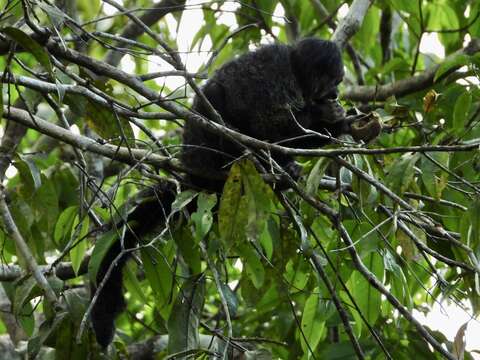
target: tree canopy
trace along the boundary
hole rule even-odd
[[[419,321],[418,313],[428,314],[435,304],[454,304],[475,320],[480,310],[480,75],[480,1],[471,0],[245,0],[241,1],[129,0],[83,0],[57,1],[3,0],[0,5],[0,119],[0,220],[0,352],[5,359],[35,358],[46,359],[353,359],[473,359],[477,352],[465,343],[469,322],[459,327],[453,339]],[[366,145],[347,137],[320,149],[294,149],[276,145],[278,149],[296,156],[304,175],[284,191],[277,191],[276,182],[286,180],[254,166],[255,154],[266,154],[273,145],[253,139],[192,112],[192,98],[201,93],[201,84],[229,59],[271,42],[291,43],[308,36],[334,40],[342,49],[346,76],[340,88],[341,103],[377,118],[383,126],[381,135]],[[94,294],[89,293],[106,250],[132,225],[123,221],[141,202],[138,195],[162,181],[172,182],[178,189],[168,230],[146,235],[136,248],[123,273],[128,308],[117,320],[115,341],[105,352],[96,344],[89,320]],[[183,188],[180,179],[190,170],[180,162],[182,125],[189,120],[203,126],[215,125],[219,136],[231,136],[248,148],[246,156],[231,165],[222,195]],[[186,205],[196,203],[196,211],[187,215]]]

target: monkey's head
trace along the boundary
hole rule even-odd
[[[317,103],[337,99],[338,95],[337,85],[343,80],[344,72],[343,63],[340,50],[336,44],[331,41],[312,38],[305,38],[297,43],[292,51],[291,58],[293,71],[299,82],[302,89],[305,100]]]

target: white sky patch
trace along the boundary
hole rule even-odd
[[[130,74],[133,74],[135,71],[135,63],[130,55],[125,55],[121,60],[120,67],[121,65],[122,70]]]
[[[105,3],[102,3],[103,9],[103,13],[104,11],[105,15],[109,16],[113,15],[119,11],[114,7],[109,4]],[[123,1],[117,0],[112,0],[118,4],[123,6]]]
[[[339,9],[337,13],[337,17],[340,19],[344,18],[347,14],[349,10],[349,8],[348,4],[344,3]]]
[[[466,332],[466,349],[470,351],[473,350],[480,350],[480,328],[480,323],[478,320],[472,319],[469,314],[471,310],[466,311],[457,305],[444,302],[441,304],[435,303],[428,314],[426,316],[416,310],[413,310],[413,314],[416,319],[429,327],[433,330],[437,330],[444,334],[449,341],[453,341],[458,330],[464,323],[469,322]],[[480,354],[471,353],[475,359],[480,359]]]
[[[240,3],[235,2],[233,1],[229,1],[231,2],[226,2],[222,5],[221,10],[222,11],[221,15],[217,18],[217,23],[226,25],[233,29],[237,28],[238,24],[236,19],[235,12],[237,9],[241,7]]]
[[[472,40],[470,35],[469,34],[465,34],[463,43],[463,47],[466,47],[471,41]]]
[[[433,54],[439,57],[440,58],[444,58],[445,56],[445,50],[443,46],[440,42],[438,38],[438,34],[436,33],[425,33],[422,37],[420,44],[420,52],[423,54]]]
[[[17,168],[12,165],[10,165],[7,169],[5,173],[7,179],[13,178],[18,172]],[[6,185],[6,182],[3,184]]]
[[[284,24],[285,22],[285,12],[283,7],[279,2],[276,7],[273,14],[275,18],[275,21],[280,24]]]
[[[72,124],[74,125],[71,125],[69,129],[72,133],[76,135],[80,135],[80,131],[77,125],[76,124]]]
[[[286,21],[288,21],[289,20],[285,18],[285,12],[283,7],[279,2],[275,8],[273,15],[275,20],[276,25],[277,24],[284,25]],[[272,29],[272,33],[276,36],[279,36],[281,30],[279,26],[278,26],[273,25],[271,31]]]

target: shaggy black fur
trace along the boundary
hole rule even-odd
[[[306,137],[299,124],[303,127],[336,137],[350,130],[345,118],[345,112],[337,100],[337,87],[344,75],[343,64],[340,51],[334,42],[311,38],[307,38],[292,46],[278,44],[265,46],[231,61],[220,68],[203,88],[203,92],[220,115],[227,126],[247,135],[271,142],[281,142],[283,146],[298,147],[322,147],[329,141],[313,136]],[[241,148],[233,143],[191,122],[187,122],[184,128],[183,143],[187,145],[182,152],[182,162],[189,168],[206,173],[210,171],[217,172],[243,153]],[[213,191],[221,191],[224,182],[210,180],[196,176],[189,179],[195,186]],[[296,167],[293,158],[273,154],[275,160],[285,169],[296,175]],[[208,118],[209,112],[197,97],[194,102],[193,109]],[[302,137],[296,140],[287,140]]]
[[[142,235],[150,233],[156,229],[166,224],[166,218],[170,213],[171,205],[175,199],[175,187],[170,183],[162,183],[146,191],[138,196],[140,202],[136,208],[128,216],[129,230],[126,231],[123,242],[123,249],[129,249],[135,246],[140,240]],[[122,279],[122,269],[126,262],[129,258],[129,254],[125,254],[117,262],[101,290],[93,308],[91,314],[92,325],[96,336],[97,341],[104,349],[108,346],[113,338],[115,328],[114,323],[115,318],[125,309],[125,301],[123,296]],[[102,282],[110,266],[121,252],[122,246],[121,241],[116,241],[110,248],[103,259],[99,268],[96,279],[97,283],[93,285],[91,291],[92,295],[96,293],[97,288]],[[120,229],[121,222],[116,226]]]
[[[328,141],[317,137],[310,137],[293,140],[287,140],[304,135],[299,126],[336,137],[349,131],[344,110],[337,101],[337,86],[342,80],[344,73],[340,50],[333,42],[309,38],[301,41],[296,46],[270,45],[244,55],[222,66],[203,88],[204,94],[219,113],[227,126],[255,138],[272,142],[281,142],[285,146],[318,147],[325,145]],[[220,171],[243,152],[240,147],[188,121],[184,128],[182,160],[187,167],[204,173]],[[123,309],[125,304],[122,292],[122,268],[128,257],[124,256],[117,264],[102,290],[92,311],[92,320],[98,343],[105,348],[111,342],[114,332],[114,319]],[[135,220],[134,230],[137,237],[153,229],[154,225],[163,224],[174,199],[174,189],[160,187],[158,196],[162,205],[157,201],[150,201],[138,207],[129,217],[129,222]],[[111,248],[103,260],[97,276],[97,284],[101,283],[111,263],[122,250],[118,241]],[[224,181],[215,181],[196,176],[186,179],[191,184],[202,189],[220,192]],[[272,154],[277,162],[294,176],[299,174],[293,158]],[[123,246],[127,249],[137,243],[137,239],[132,232],[127,232]],[[197,97],[192,108],[208,118],[209,113]]]

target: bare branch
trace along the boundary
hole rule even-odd
[[[151,26],[157,22],[166,15],[171,12],[184,10],[185,0],[163,0],[147,11],[138,18],[147,26]],[[131,21],[120,35],[122,37],[128,39],[135,39],[144,33],[144,29],[134,21]],[[110,50],[105,57],[105,61],[112,66],[117,66],[125,54],[121,52],[113,50]]]
[[[3,116],[8,119],[20,123],[29,128],[34,129],[40,132],[84,151],[89,151],[116,160],[132,164],[136,163],[140,161],[159,166],[166,166],[175,160],[160,155],[154,154],[149,150],[135,149],[130,149],[109,144],[102,144],[90,138],[81,135],[77,135],[70,131],[62,127],[55,125],[36,116],[32,119],[28,112],[18,109],[4,106],[4,112]]]
[[[40,269],[38,264],[24,239],[16,225],[6,202],[5,195],[5,190],[2,184],[0,187],[0,210],[6,232],[14,241],[16,246],[24,261],[28,269],[32,274],[38,285],[43,291],[48,302],[55,306],[59,303],[56,295],[44,275]]]
[[[420,74],[385,85],[369,86],[351,86],[346,88],[342,95],[344,99],[354,101],[360,101],[364,102],[369,101],[382,101],[391,96],[396,96],[398,97],[426,89],[434,84],[434,77],[441,64],[437,64]],[[480,39],[473,39],[465,48],[445,58],[444,63],[450,61],[455,57],[461,54],[472,55],[480,51]],[[460,66],[453,67],[442,77],[439,80],[458,69]]]
[[[342,20],[332,36],[332,40],[336,42],[341,48],[345,47],[348,41],[359,29],[362,23],[367,11],[373,0],[355,0],[351,5],[349,11],[346,16]]]

